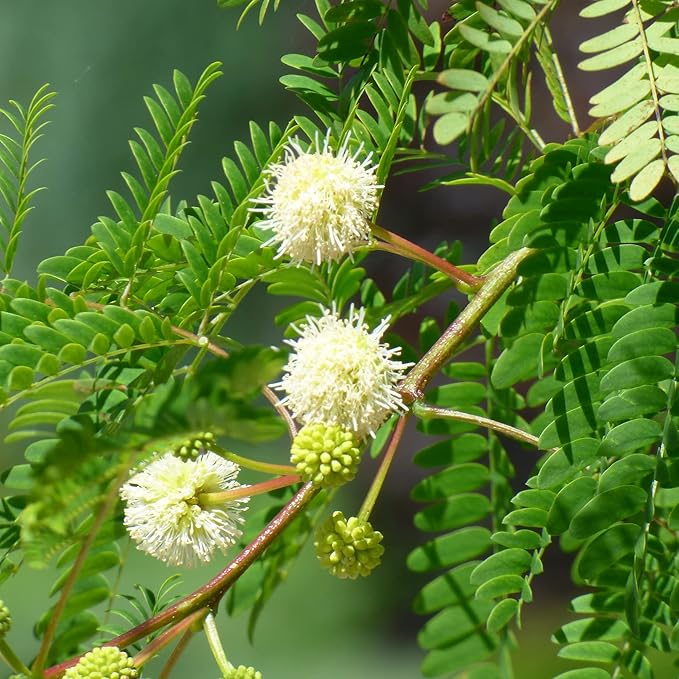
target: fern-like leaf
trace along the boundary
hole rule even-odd
[[[629,64],[628,70],[589,100],[593,105],[589,115],[599,118],[617,117],[600,136],[599,144],[607,149],[605,163],[616,164],[612,179],[615,183],[630,180],[629,193],[632,201],[640,201],[650,195],[668,170],[675,181],[679,181],[679,115],[679,93],[677,59],[679,52],[679,39],[676,27],[678,12],[673,3],[662,0],[654,4],[642,3],[636,0],[623,3],[591,3],[580,12],[582,17],[597,18],[622,9],[626,10],[620,25],[582,43],[579,50],[590,56],[580,63],[580,68],[587,71],[601,71]]]
[[[0,269],[7,277],[11,272],[23,224],[28,214],[33,209],[31,202],[40,188],[29,190],[28,182],[32,173],[42,160],[34,161],[29,157],[35,144],[41,137],[47,122],[44,118],[53,105],[51,101],[55,95],[47,85],[43,85],[35,94],[26,109],[15,101],[10,101],[11,109],[0,109],[0,118],[4,118],[11,126],[10,134],[0,133],[0,196],[2,200],[0,208],[0,227],[3,232],[0,242]]]

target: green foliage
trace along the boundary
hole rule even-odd
[[[581,11],[581,17],[598,18],[621,9],[626,10],[622,24],[583,42],[579,49],[588,56],[579,66],[586,71],[602,71],[625,65],[627,70],[589,100],[594,105],[589,114],[598,118],[617,117],[602,134],[598,143],[606,149],[605,163],[617,163],[611,181],[620,182],[630,179],[629,194],[632,200],[641,201],[651,194],[667,171],[677,180],[679,176],[679,160],[675,157],[677,152],[678,94],[677,74],[679,51],[679,41],[676,31],[677,12],[672,2],[661,1],[653,3],[631,0],[617,3],[593,2]]]
[[[0,397],[9,419],[6,441],[23,447],[25,461],[6,470],[1,480],[10,493],[0,499],[0,583],[23,565],[40,569],[57,562],[52,604],[34,627],[43,644],[37,665],[58,662],[82,652],[100,632],[100,643],[162,613],[180,594],[176,575],[155,589],[139,584],[134,596],[117,592],[126,536],[117,491],[132,469],[202,433],[252,445],[295,433],[295,424],[267,385],[275,381],[287,360],[286,350],[238,343],[225,333],[239,307],[252,314],[249,294],[257,285],[282,302],[274,321],[289,338],[302,318],[361,303],[369,328],[415,314],[454,285],[471,296],[470,308],[448,300],[445,312],[420,318],[415,347],[392,331],[384,338],[422,373],[422,400],[413,407],[425,445],[413,457],[422,474],[410,493],[420,505],[413,522],[424,538],[407,556],[407,566],[423,583],[413,608],[428,617],[419,635],[425,676],[510,677],[515,628],[531,613],[534,580],[542,576],[545,550],[573,553],[572,580],[580,591],[570,604],[576,616],[553,633],[559,658],[581,664],[559,678],[653,677],[652,655],[677,653],[679,486],[676,369],[677,361],[679,204],[650,197],[667,169],[676,180],[677,10],[671,0],[596,0],[581,10],[583,18],[617,17],[620,25],[582,44],[584,70],[605,70],[631,63],[631,69],[592,98],[595,129],[582,134],[549,30],[557,0],[460,0],[449,9],[453,22],[428,22],[412,0],[385,5],[374,0],[316,1],[317,19],[298,17],[314,38],[314,54],[286,54],[283,82],[313,113],[296,116],[288,126],[250,124],[248,141],[237,141],[207,195],[177,201],[169,191],[206,90],[220,74],[219,64],[210,64],[194,84],[175,71],[172,91],[158,85],[145,101],[154,131],[138,128],[130,147],[138,170],[123,175],[130,197],[109,191],[114,217],[99,217],[86,242],[39,264],[37,285],[9,278],[19,234],[34,194],[26,185],[36,163],[28,159],[54,95],[42,87],[27,107],[3,112],[14,131],[0,137],[0,177],[3,287],[0,291]],[[276,255],[252,205],[271,182],[270,166],[284,161],[290,139],[313,151],[324,139],[372,155],[380,191],[395,173],[429,171],[424,188],[478,185],[501,190],[508,198],[485,253],[455,281],[461,243],[444,241],[432,254],[404,245],[414,260],[390,291],[369,277],[371,252],[386,243],[367,243],[341,263],[293,266]],[[215,610],[225,592],[227,614],[247,613],[250,638],[265,606],[308,540],[334,494],[323,489],[316,497],[290,477],[263,486],[268,496],[246,519],[239,557],[176,614],[181,618],[197,600]],[[558,115],[573,131],[568,141],[543,141],[532,112],[532,83],[541,74]],[[508,437],[539,450],[528,479],[516,478]],[[397,428],[397,414],[385,423],[368,449],[378,458]],[[227,453],[258,470],[285,476],[295,471],[240,453]],[[492,290],[494,274],[521,253],[503,289]],[[141,650],[162,631],[145,627],[131,642]],[[260,24],[271,4],[251,0],[240,19],[259,3]],[[355,521],[367,522],[373,496]],[[417,401],[405,378],[402,394]]]
[[[115,622],[104,623],[99,628],[99,632],[107,635],[116,636],[124,632],[128,627],[139,625],[145,620],[163,611],[177,600],[179,596],[173,593],[181,584],[181,575],[175,574],[170,576],[161,583],[157,592],[145,586],[138,583],[133,587],[137,592],[130,594],[116,594],[116,599],[121,599],[128,603],[126,607],[111,607],[107,614],[111,618],[115,617]],[[158,634],[151,634],[145,639],[146,643],[150,643]],[[134,646],[140,651],[143,645],[139,643]],[[119,624],[117,618],[125,621],[125,626]]]
[[[10,101],[12,109],[0,109],[0,116],[10,127],[10,134],[0,133],[0,196],[2,200],[0,204],[0,224],[3,234],[0,240],[1,259],[0,268],[5,276],[10,275],[23,224],[28,214],[33,208],[31,203],[39,188],[30,190],[27,185],[30,176],[42,161],[33,161],[29,155],[34,145],[41,137],[47,122],[44,118],[53,105],[51,101],[56,93],[51,92],[48,85],[44,85],[36,93],[26,109],[14,100]]]
[[[484,390],[460,380],[433,390],[430,402],[482,416],[478,403],[485,398],[500,420],[534,432],[542,449],[550,451],[524,489],[500,507],[493,533],[470,526],[492,516],[492,507],[478,491],[491,484],[490,498],[502,497],[503,479],[512,469],[499,467],[487,440],[470,431],[472,425],[440,420],[426,421],[426,431],[448,436],[417,454],[416,463],[444,468],[415,486],[413,498],[434,503],[416,515],[416,525],[424,530],[453,531],[426,543],[411,554],[408,565],[416,571],[455,567],[426,585],[414,606],[421,614],[442,610],[425,625],[420,640],[429,652],[422,669],[427,676],[436,676],[489,658],[504,639],[496,636],[532,600],[530,581],[542,572],[541,554],[558,535],[564,548],[579,550],[573,573],[577,583],[595,586],[595,594],[573,600],[574,610],[590,617],[563,627],[554,640],[567,644],[558,654],[567,659],[618,665],[637,676],[648,676],[650,666],[643,648],[668,651],[669,600],[658,590],[655,573],[666,572],[675,551],[663,528],[674,482],[667,471],[675,449],[674,390],[677,312],[670,282],[655,277],[654,258],[669,256],[664,243],[674,224],[674,206],[664,216],[664,235],[655,219],[608,221],[619,200],[610,183],[608,170],[592,157],[593,144],[577,141],[546,149],[547,153],[531,165],[532,172],[518,183],[480,265],[488,268],[515,248],[528,245],[537,251],[520,269],[522,277],[484,322],[485,331],[502,337],[503,351],[487,368],[480,364],[473,371],[482,378],[488,369],[491,374]],[[529,426],[519,417],[522,408],[545,408]],[[461,627],[465,641],[454,643],[448,631]],[[470,580],[466,591],[455,584],[460,573]],[[514,385],[532,381],[525,398]],[[448,377],[456,377],[455,362],[445,368]],[[665,597],[661,608],[649,603]],[[493,544],[493,554],[478,562]],[[478,611],[469,602],[484,603]],[[610,641],[622,641],[622,651]]]

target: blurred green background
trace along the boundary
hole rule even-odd
[[[303,107],[277,83],[284,72],[279,55],[308,49],[308,36],[294,16],[299,10],[313,14],[311,4],[287,3],[259,29],[253,14],[236,33],[237,11],[218,10],[215,0],[58,0],[0,0],[0,99],[27,102],[39,86],[48,81],[58,93],[47,134],[36,151],[49,159],[36,173],[34,181],[49,188],[38,197],[36,211],[28,218],[15,274],[33,281],[36,263],[84,240],[98,214],[112,215],[105,189],[126,190],[118,172],[135,167],[127,143],[134,126],[151,127],[142,97],[151,94],[153,82],[171,87],[171,69],[179,68],[193,81],[210,61],[223,61],[225,75],[210,87],[173,190],[175,200],[209,192],[209,180],[221,178],[220,162],[235,139],[246,138],[249,119],[264,126],[272,119],[282,126]],[[386,561],[369,581],[339,582],[320,570],[308,548],[263,614],[253,647],[245,638],[246,618],[219,617],[227,652],[235,663],[255,664],[267,679],[374,679],[416,679],[421,658],[415,638],[420,620],[409,613],[410,601],[425,579],[408,576],[402,561],[409,550],[422,539],[411,527],[412,506],[405,499],[413,480],[406,444],[403,464],[379,501],[375,523],[385,532]],[[384,205],[383,216],[393,229],[417,226],[419,239],[428,246],[449,235],[449,225],[455,223],[468,248],[468,259],[479,249],[499,204],[494,196],[468,189],[451,200],[449,191],[421,196],[399,179],[393,195],[406,195]],[[536,603],[526,611],[525,646],[517,657],[516,676],[520,679],[544,679],[556,673],[555,649],[547,639],[559,622],[554,603],[562,610],[568,592],[561,579],[567,566],[551,561],[558,577],[536,581]],[[15,623],[10,639],[22,658],[30,658],[37,648],[30,626],[46,607],[54,572],[24,572],[1,587],[0,595],[11,607]],[[133,550],[121,591],[130,591],[137,581],[155,589],[173,571]],[[216,677],[218,673],[203,639],[197,636],[175,672],[176,677]],[[242,327],[230,330],[239,337],[278,343],[281,334],[259,303],[255,314],[240,314]],[[184,572],[184,592],[203,583],[219,569],[219,564]],[[348,512],[359,505],[360,498],[343,495],[338,506]],[[391,262],[381,272],[387,279],[396,277],[404,264]],[[363,469],[363,484],[370,478],[370,469]],[[152,665],[146,675],[158,674]],[[431,15],[440,16],[443,5]]]

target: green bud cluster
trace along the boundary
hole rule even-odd
[[[8,633],[10,629],[12,624],[12,620],[9,609],[4,602],[5,601],[0,600],[0,638],[4,637]]]
[[[352,480],[356,475],[361,455],[359,444],[355,434],[337,425],[329,425],[321,423],[313,423],[305,425],[294,438],[291,449],[291,462],[305,481],[310,481],[315,485],[324,487],[339,486]]]
[[[262,679],[262,674],[253,667],[249,667],[242,665],[234,668],[225,676],[225,679]]]
[[[127,654],[116,647],[97,647],[83,656],[77,665],[68,669],[64,675],[64,679],[138,679],[139,673],[132,660]]]
[[[186,439],[178,443],[173,450],[174,455],[184,460],[195,460],[199,454],[210,448],[211,444],[216,440],[214,434],[210,432],[199,432],[194,438]]]
[[[374,530],[369,522],[352,516],[347,521],[341,511],[335,511],[318,529],[314,546],[322,566],[330,571],[332,575],[342,579],[347,578],[355,579],[359,576],[367,576],[379,565],[385,548],[380,544],[383,538],[382,533]]]

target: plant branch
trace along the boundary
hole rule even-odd
[[[581,136],[582,132],[579,125],[575,108],[570,93],[566,78],[563,72],[559,58],[553,43],[551,32],[546,22],[541,28],[541,34],[537,40],[545,39],[548,45],[552,63],[558,83],[565,101],[573,132],[576,137]]]
[[[437,341],[410,371],[399,387],[405,402],[410,404],[423,397],[424,388],[461,343],[465,340],[472,330],[515,279],[519,265],[535,251],[529,248],[522,248],[507,256],[495,269],[488,274],[481,288]]]
[[[164,648],[174,639],[184,632],[190,631],[193,626],[201,621],[209,612],[207,608],[200,608],[170,627],[158,636],[133,658],[133,662],[136,667],[141,667],[148,662]]]
[[[194,345],[218,357],[225,359],[229,357],[229,353],[224,349],[212,341],[207,336],[197,334],[172,324],[170,327],[173,332],[184,339],[189,340],[190,344]],[[261,388],[263,394],[286,423],[291,437],[293,439],[297,432],[297,428],[295,422],[286,407],[281,404],[276,394],[267,385]],[[100,303],[84,300],[88,307],[100,311],[104,309],[106,305]],[[141,345],[120,350],[124,352],[139,349]],[[98,361],[101,357],[96,358]]]
[[[316,495],[319,489],[310,483],[306,483],[279,513],[267,525],[254,540],[245,547],[215,578],[163,611],[124,633],[102,645],[124,648],[150,634],[207,606],[214,606],[232,585],[245,571],[260,556]],[[70,667],[78,663],[80,656],[48,668],[44,674],[46,679],[57,679]]]
[[[282,404],[280,400],[273,390],[267,386],[262,387],[263,394],[285,422],[287,426],[290,438],[294,439],[298,432],[297,426],[292,416],[286,407]]]
[[[546,144],[537,130],[531,127],[522,112],[514,110],[507,100],[496,92],[491,95],[492,100],[496,103],[512,118],[519,128],[538,151],[544,152]]]
[[[539,448],[539,438],[522,430],[498,421],[488,418],[467,413],[466,412],[432,406],[418,400],[412,404],[412,413],[422,419],[431,419],[435,418],[448,419],[462,422],[466,422],[501,434],[520,442]]]

